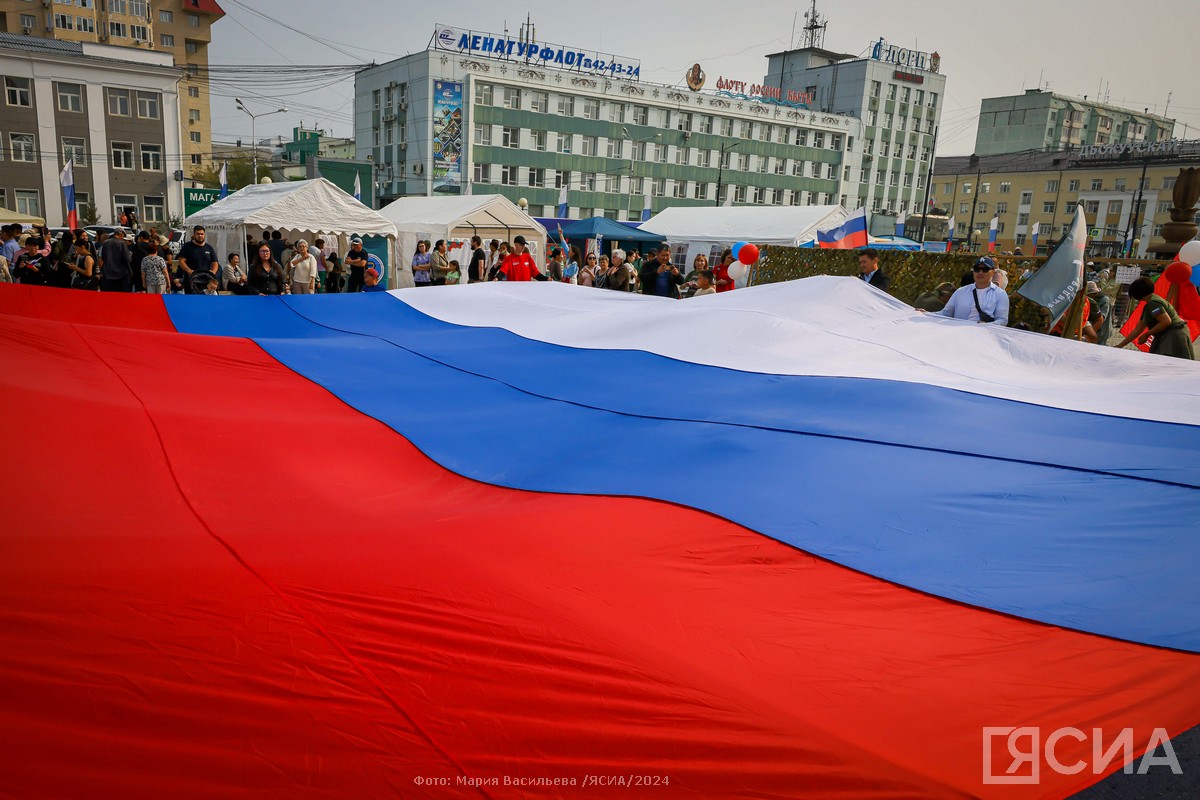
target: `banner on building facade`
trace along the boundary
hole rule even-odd
[[[433,124],[433,165],[432,186],[433,192],[444,194],[462,194],[462,154],[463,146],[462,125],[463,121],[462,102],[462,92],[463,86],[462,82],[434,81]]]
[[[497,34],[463,29],[438,24],[432,41],[436,49],[453,51],[469,55],[522,61],[535,66],[573,70],[595,74],[602,74],[619,79],[636,80],[640,79],[640,60],[595,51],[540,42],[529,42],[503,34]]]

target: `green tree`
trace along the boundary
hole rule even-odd
[[[79,209],[81,223],[85,226],[94,225],[98,224],[99,220],[97,207],[94,203],[89,202],[82,205]]]
[[[253,167],[251,159],[244,157],[228,160],[227,178],[230,193],[258,181],[251,178]],[[209,188],[220,188],[220,165],[214,165],[208,168],[198,168],[193,171],[191,179],[201,181]],[[258,168],[258,179],[269,176],[270,172],[270,165],[260,162]]]

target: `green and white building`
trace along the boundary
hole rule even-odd
[[[555,216],[562,186],[566,186],[570,217],[602,215],[621,220],[640,220],[647,195],[653,212],[676,205],[872,205],[880,210],[919,206],[928,160],[920,160],[923,146],[932,151],[932,136],[926,136],[924,106],[911,117],[922,121],[920,130],[904,131],[877,192],[872,182],[879,169],[864,167],[864,133],[871,129],[875,141],[882,141],[882,124],[866,125],[866,111],[873,110],[870,81],[862,82],[856,101],[818,105],[810,93],[781,91],[767,79],[760,85],[711,74],[694,90],[682,74],[679,87],[640,82],[640,61],[511,37],[438,26],[427,50],[357,73],[355,95],[355,127],[358,158],[372,160],[380,204],[402,196],[465,192],[504,194],[516,203],[523,199],[534,216]],[[825,64],[814,67],[808,85],[823,86]],[[894,64],[861,70],[864,74],[892,76]],[[898,99],[893,126],[910,125]],[[835,97],[848,96],[850,81],[842,80]],[[889,93],[881,76],[878,92]]]

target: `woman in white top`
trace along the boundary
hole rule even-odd
[[[316,258],[310,253],[307,241],[302,239],[297,241],[295,253],[289,261],[289,267],[291,274],[291,294],[314,294],[318,272],[318,264]]]

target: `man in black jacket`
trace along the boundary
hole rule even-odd
[[[878,251],[869,247],[862,250],[859,256],[860,278],[869,284],[883,291],[887,291],[890,285],[890,278],[878,266]]]
[[[643,294],[679,299],[679,286],[684,283],[684,278],[677,267],[671,263],[671,248],[665,244],[658,249],[656,260],[646,259],[641,268],[639,274]]]

